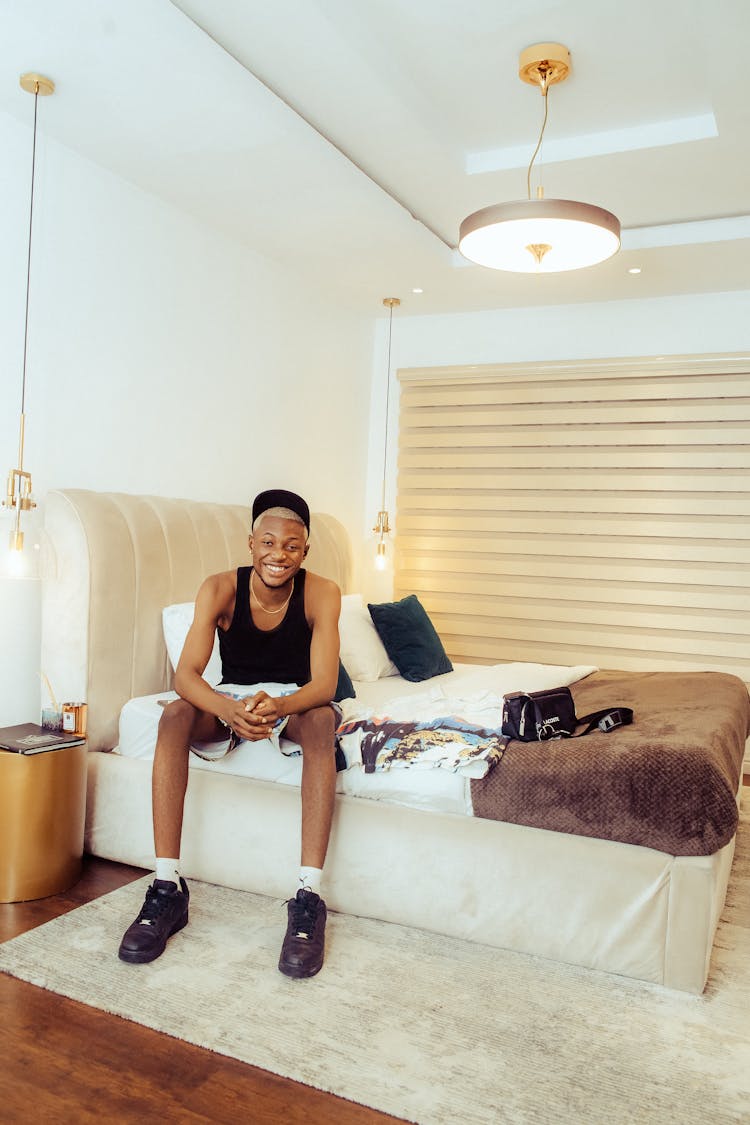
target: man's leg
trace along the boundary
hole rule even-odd
[[[298,743],[303,750],[301,852],[302,869],[321,870],[325,860],[330,833],[335,797],[336,772],[334,735],[335,731],[335,716],[331,707],[324,706],[290,717],[284,735]],[[288,925],[279,963],[279,970],[292,977],[309,977],[318,972],[323,965],[326,907],[316,888],[311,890],[306,879],[288,905]]]
[[[166,706],[160,720],[152,773],[152,811],[155,851],[156,857],[179,857],[185,796],[187,787],[190,743],[194,739],[221,738],[215,716],[199,711],[185,700],[179,699]]]
[[[330,706],[324,706],[290,717],[284,735],[301,746],[303,751],[303,764],[301,789],[302,811],[301,844],[301,865],[323,869],[330,833],[335,797],[336,773],[334,736],[335,730],[334,712]]]
[[[152,810],[155,850],[157,861],[157,877],[146,893],[144,904],[138,916],[123,937],[119,951],[119,959],[132,963],[145,963],[155,960],[163,951],[169,937],[187,924],[189,893],[185,880],[180,878],[178,869],[184,802],[187,785],[189,750],[191,739],[219,737],[215,717],[199,711],[184,700],[177,700],[166,707],[160,721],[152,774]]]

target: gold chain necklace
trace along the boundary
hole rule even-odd
[[[279,615],[288,605],[294,591],[294,578],[292,581],[292,588],[288,597],[279,609],[269,610],[258,597],[253,587],[253,582],[252,580],[255,573],[254,569],[251,573],[250,588],[251,595],[254,597],[256,602],[265,613],[271,615]]]

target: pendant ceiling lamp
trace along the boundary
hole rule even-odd
[[[468,216],[460,225],[459,250],[471,261],[490,268],[515,272],[553,273],[587,267],[605,260],[618,251],[620,244],[620,221],[610,212],[595,205],[563,199],[545,199],[542,187],[538,187],[536,199],[531,196],[531,171],[541,145],[547,120],[549,86],[567,79],[570,69],[570,52],[562,44],[544,43],[527,48],[520,56],[519,75],[523,81],[539,87],[544,100],[544,115],[539,139],[527,171],[527,198],[486,207]]]
[[[21,393],[18,466],[9,471],[6,496],[3,505],[15,513],[14,527],[10,534],[10,550],[16,552],[23,551],[24,534],[21,530],[21,512],[32,510],[36,505],[33,499],[31,474],[24,470],[25,410],[30,282],[34,199],[38,97],[53,94],[55,87],[51,80],[35,73],[21,75],[20,84],[23,90],[34,95],[34,108],[28,244]]]
[[[389,515],[385,503],[388,445],[388,425],[390,386],[391,353],[393,318],[393,309],[401,304],[400,299],[395,297],[388,297],[383,299],[383,305],[389,309],[389,320],[386,377],[383,466],[381,501],[381,505],[373,531],[378,535],[375,560],[375,565],[378,570],[384,570],[386,566],[386,544],[385,535],[390,533]]]

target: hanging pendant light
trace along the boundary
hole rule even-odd
[[[388,348],[387,353],[384,441],[381,505],[373,531],[379,536],[376,548],[375,565],[377,570],[384,570],[387,563],[387,554],[385,536],[390,533],[389,517],[385,502],[388,444],[388,429],[390,384],[392,332],[394,307],[400,306],[401,300],[395,297],[388,297],[383,299],[383,305],[389,308]]]
[[[31,474],[24,470],[25,410],[30,287],[35,173],[38,97],[53,94],[55,87],[51,80],[35,73],[21,75],[20,82],[22,89],[34,95],[34,110],[28,244],[25,310],[19,436],[18,466],[9,471],[6,496],[3,506],[16,513],[14,527],[10,534],[10,548],[14,553],[23,551],[24,534],[21,530],[21,513],[33,509],[36,505],[32,495],[32,485]]]
[[[549,86],[566,79],[570,70],[570,52],[562,44],[544,43],[527,48],[520,56],[519,75],[522,80],[540,88],[544,101],[544,115],[539,139],[527,172],[527,199],[489,206],[471,214],[460,224],[459,247],[462,254],[473,262],[491,268],[516,272],[552,273],[588,267],[610,258],[620,247],[620,221],[610,212],[595,205],[563,199],[545,199],[541,186],[537,190],[537,198],[531,198],[531,171],[541,145],[547,120]]]

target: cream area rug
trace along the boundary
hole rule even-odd
[[[281,902],[193,881],[190,925],[171,940],[164,955],[150,966],[126,966],[115,957],[122,931],[137,913],[148,879],[129,885],[0,946],[0,969],[63,995],[293,1079],[423,1125],[478,1125],[482,1123],[633,1125],[720,1125],[750,1121],[750,815],[743,816],[726,908],[720,924],[706,993],[701,998],[626,979],[350,916],[329,915],[327,958],[323,971],[310,981],[290,981],[275,968],[287,914]]]

